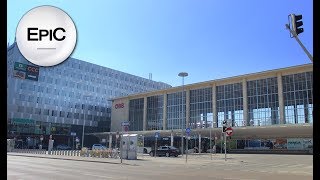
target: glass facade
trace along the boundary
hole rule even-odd
[[[313,123],[313,83],[312,85],[313,79],[313,72],[306,72],[304,73],[300,73],[291,75],[287,75],[282,77],[283,87],[283,93],[285,112],[285,123],[290,124],[309,123]]]
[[[213,88],[209,87],[207,88],[192,90],[190,90],[190,120],[189,127],[193,129],[198,128],[204,128],[213,127],[213,123],[212,104],[212,89]]]
[[[231,120],[230,125],[235,126],[244,126],[243,111],[243,100],[242,83],[233,83],[235,84],[230,84],[218,86],[216,88],[216,100],[217,100],[216,104],[218,124],[218,127],[222,127],[222,124],[223,120]]]
[[[163,102],[164,96],[162,95],[157,95],[159,96],[155,96],[147,97],[147,125],[146,129],[149,130],[162,130],[163,128]]]
[[[167,128],[165,128],[169,130],[174,129],[185,129],[186,127],[185,115],[186,113],[186,97],[185,99],[186,93],[184,92],[182,97],[182,92],[175,92],[177,93],[168,94],[167,97]],[[182,109],[183,107],[183,111]]]
[[[142,131],[143,129],[143,115],[144,103],[144,99],[142,98],[138,98],[140,99],[134,99],[129,101],[129,124],[130,122],[129,130],[132,131]]]
[[[86,127],[85,133],[91,129],[95,132],[110,131],[111,117],[111,103],[108,99],[126,95],[171,87],[170,85],[160,82],[154,81],[90,63],[78,59],[70,58],[60,64],[50,67],[39,67],[38,76],[35,80],[31,80],[24,77],[23,72],[17,72],[18,65],[21,64],[21,67],[33,65],[23,57],[17,47],[16,42],[7,48],[7,80],[8,84],[7,89],[8,94],[7,99],[7,116],[8,122],[15,122],[17,118],[24,119],[31,119],[35,123],[25,125],[35,127],[29,128],[31,132],[26,132],[20,124],[12,124],[8,129],[8,136],[13,136],[27,134],[47,133],[65,135],[79,129],[77,136],[81,137],[83,123]],[[56,127],[54,132],[51,127]],[[64,131],[60,130],[62,128],[66,129]],[[71,128],[74,126],[80,128]]]
[[[258,74],[247,79],[256,78],[253,80],[248,80],[240,79],[234,83],[227,83],[223,84],[220,82],[214,86],[205,85],[201,88],[197,83],[197,89],[187,86],[191,89],[184,92],[183,99],[181,90],[167,94],[167,98],[162,97],[165,95],[160,95],[147,97],[147,109],[146,130],[162,130],[162,124],[166,124],[166,130],[177,129],[186,129],[186,115],[189,115],[189,127],[193,129],[201,128],[222,127],[223,120],[227,120],[230,126],[234,127],[253,126],[266,126],[282,124],[280,120],[280,105],[279,98],[283,97],[284,120],[283,124],[290,124],[313,123],[313,86],[312,82],[313,78],[313,73],[309,70],[304,70],[306,72],[280,76],[280,80],[276,70],[273,74],[267,76],[263,75],[260,79]],[[281,82],[283,88],[281,94],[277,91]],[[163,119],[163,108],[166,108],[166,119]],[[215,103],[213,103],[213,87],[215,87]],[[186,105],[187,93],[189,96],[189,106]],[[243,92],[244,88],[242,83],[246,83],[246,92]],[[286,69],[280,72],[287,73]],[[167,103],[163,102],[164,99],[167,99]],[[162,106],[166,103],[166,107]]]
[[[277,77],[272,77],[270,78],[262,79],[250,81],[247,82],[247,86],[248,102],[249,121],[247,125],[261,126],[265,126],[270,125],[279,124],[280,115],[279,111],[278,88],[278,84]]]

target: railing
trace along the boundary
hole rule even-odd
[[[9,152],[25,153],[38,154],[47,154],[47,151],[44,149],[13,149]]]
[[[116,159],[120,158],[120,151],[117,149],[96,150],[89,150],[85,149],[81,150],[54,150],[48,151],[44,149],[12,149],[10,152],[22,153],[39,154],[55,155],[64,156],[76,156],[87,157],[106,158],[116,158]]]

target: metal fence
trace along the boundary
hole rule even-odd
[[[106,158],[114,158],[119,159],[120,157],[120,151],[117,149],[96,150],[54,150],[48,151],[44,149],[10,149],[12,150],[7,152],[11,152],[21,153],[40,154],[55,155],[66,156],[76,156],[87,157]]]

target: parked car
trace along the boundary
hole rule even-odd
[[[73,149],[69,146],[64,144],[59,144],[61,145],[57,145],[56,149],[59,150],[69,150]]]
[[[160,146],[156,151],[152,150],[150,151],[149,155],[152,156],[165,156],[167,157],[174,156],[176,157],[181,154],[179,150],[176,148],[172,146]]]
[[[93,144],[92,146],[92,150],[104,150],[107,148],[101,144]]]

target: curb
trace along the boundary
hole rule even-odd
[[[104,161],[94,160],[78,159],[67,158],[61,157],[63,158],[57,157],[52,157],[36,156],[29,155],[17,154],[8,154],[7,152],[7,155],[14,156],[21,156],[28,157],[41,158],[54,159],[65,160],[80,161],[91,162],[102,163],[117,164],[121,164],[120,162],[110,162]],[[125,165],[138,166],[134,164],[123,163],[122,164]]]

